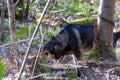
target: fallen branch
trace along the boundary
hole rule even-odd
[[[47,77],[47,75],[52,74],[50,73],[43,74],[45,73],[41,74],[40,74],[36,76],[30,77],[32,78],[28,78],[25,80],[31,80],[41,77],[46,76],[45,78],[46,80],[49,79],[64,79],[68,77]]]
[[[99,62],[93,61],[88,61],[87,64],[88,66],[92,66],[95,67],[100,66],[113,67],[120,67],[120,62],[101,62],[97,61]]]
[[[28,41],[31,39],[23,39],[25,40],[20,40],[15,42],[15,44]],[[0,48],[7,46],[9,46],[13,44],[14,43],[8,42],[10,43],[7,43],[3,45],[0,46]],[[37,37],[32,40],[36,40],[40,38],[38,37]]]
[[[70,20],[67,22],[72,23],[85,24],[90,24],[97,23],[97,18],[95,17],[91,17],[93,18],[86,18],[80,19]]]
[[[64,9],[63,9],[56,11],[51,11],[52,14],[59,13],[67,10],[67,8]]]
[[[25,79],[28,80],[30,80],[35,79],[42,76],[47,75],[49,74],[43,74],[45,73],[34,76],[30,78]]]

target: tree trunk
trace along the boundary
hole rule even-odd
[[[29,14],[29,12],[30,0],[27,0],[27,3],[25,13],[25,19],[27,19]]]
[[[4,8],[1,8],[1,21],[0,25],[1,23],[0,28],[0,40],[3,41],[4,41],[4,23],[3,25],[4,21],[4,17],[5,7],[5,2],[6,1],[2,0],[2,7]]]
[[[14,43],[15,41],[16,28],[15,21],[15,13],[13,4],[13,0],[7,0],[7,5],[9,18],[9,25],[11,37],[11,42]],[[14,51],[15,54],[15,44],[13,44],[12,47]]]
[[[99,13],[98,22],[98,42],[96,48],[96,50],[92,50],[94,51],[89,54],[89,59],[95,58],[94,59],[98,60],[102,61],[100,60],[107,61],[105,60],[110,61],[115,61],[117,60],[115,50],[114,52],[113,45],[113,34],[114,20],[114,16],[115,10],[114,12],[115,6],[115,0],[100,0],[99,12],[98,15]],[[94,52],[96,54],[91,54]]]
[[[114,20],[114,14],[115,10],[114,12],[115,4],[115,0],[100,0],[99,12],[98,15],[99,13],[98,22],[98,26],[99,30],[98,28],[99,32],[99,43],[100,47],[101,45],[112,46],[113,46],[113,42],[112,44],[113,40],[113,36],[112,38],[113,34]]]

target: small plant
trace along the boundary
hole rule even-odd
[[[47,73],[51,73],[51,71],[49,67],[45,65],[43,65],[42,68],[43,72]],[[44,55],[43,54],[41,61],[41,63],[46,64],[47,64],[46,56]]]
[[[29,31],[29,27],[23,27],[19,29],[18,29],[16,33],[16,38],[18,39],[22,39],[26,37],[27,36],[28,36]]]
[[[24,39],[30,37],[30,34],[31,36],[34,30],[35,26],[36,25],[31,24],[29,25],[24,25],[21,27],[17,29],[16,34],[16,38],[17,40],[22,39]],[[20,24],[19,26],[21,26]]]
[[[76,77],[75,71],[71,71],[69,73],[68,72],[69,80],[77,80],[77,75]]]
[[[4,72],[4,67],[1,61],[0,62],[0,80],[2,79]]]
[[[42,68],[45,73],[51,73],[51,71],[49,67],[47,66],[43,66]]]

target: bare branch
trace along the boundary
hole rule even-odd
[[[38,52],[37,56],[35,60],[35,62],[33,68],[31,78],[34,74],[34,70],[35,72],[36,65],[38,61],[41,49],[42,49],[42,46],[43,40],[46,32],[46,30],[42,36],[42,33],[41,34],[42,39],[41,40],[41,41]],[[42,32],[42,28],[41,26],[41,32]]]
[[[31,39],[23,39],[25,40],[21,40],[14,42],[15,44],[28,41]],[[10,42],[8,43],[7,43],[3,45],[0,46],[0,48],[7,46],[13,45],[14,44]],[[36,40],[40,38],[38,37],[37,37],[32,40]]]
[[[26,61],[27,58],[30,50],[30,48],[33,42],[33,38],[35,37],[39,27],[44,16],[50,2],[50,0],[48,0],[44,9],[40,17],[40,20],[37,25],[35,29],[31,39],[29,43],[29,45],[26,52],[22,65],[18,76],[17,79],[18,80],[20,80],[22,74]]]

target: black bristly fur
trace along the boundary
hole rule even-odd
[[[94,26],[91,24],[82,24],[84,25],[78,24],[68,24],[68,25],[64,27],[64,29],[59,32],[56,36],[51,37],[50,41],[46,42],[48,43],[46,45],[45,43],[44,50],[50,51],[49,52],[54,55],[56,59],[58,59],[62,56],[67,55],[67,52],[72,51],[75,56],[78,58],[76,59],[81,59],[82,57],[82,52],[89,51],[92,47],[93,49],[94,35]],[[118,39],[119,39],[120,35],[120,32],[115,32],[117,33],[113,33],[113,46],[115,47],[116,44]]]
[[[116,32],[114,33],[113,34],[113,46],[115,49],[116,45],[116,44],[118,40],[120,37],[120,32]]]
[[[68,25],[62,30],[54,37],[52,37],[50,41],[44,46],[44,49],[50,52],[50,53],[55,55],[55,59],[56,57],[57,59],[61,57],[62,56],[67,55],[65,54],[69,51],[72,51],[73,53],[77,58],[77,59],[81,59],[81,56],[82,54],[80,50],[82,48],[88,48],[86,47],[92,48],[93,46],[93,25],[89,24],[82,25],[78,24],[70,24]],[[58,49],[56,48],[55,50],[55,46],[57,46],[60,48]],[[76,30],[77,32],[74,31]],[[78,32],[78,34],[76,33]],[[77,37],[76,35],[77,34]],[[59,39],[61,40],[58,40]],[[79,43],[80,42],[82,43]]]

